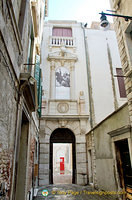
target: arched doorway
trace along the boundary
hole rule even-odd
[[[59,161],[60,163],[61,159],[65,159],[62,161],[66,160],[65,156],[61,154],[58,153],[58,156],[55,152],[55,149],[57,149],[59,145],[60,147],[59,149],[63,148],[63,152],[65,148],[69,149],[69,155],[71,155],[72,164],[71,169],[72,175],[71,179],[72,177],[71,183],[75,183],[75,179],[76,165],[76,158],[75,141],[75,137],[72,131],[66,128],[59,128],[55,130],[54,130],[50,138],[50,166],[49,164],[50,172],[50,177],[49,175],[50,180],[49,180],[52,185],[54,182],[54,177],[53,179],[54,171],[54,170],[57,165],[55,167],[55,163],[53,157],[57,156],[56,157],[56,162],[59,166],[60,167],[59,171],[60,175],[58,175],[62,177],[62,179],[63,179],[65,175],[66,171],[66,167],[64,165],[64,171],[61,171],[61,164],[57,162]],[[66,183],[68,182],[63,182]],[[63,153],[64,155],[64,152]]]

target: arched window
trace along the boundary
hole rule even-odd
[[[67,69],[63,67],[59,67],[56,71],[55,73],[56,77],[56,99],[70,99],[70,74],[68,70],[69,69]]]

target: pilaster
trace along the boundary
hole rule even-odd
[[[50,76],[51,80],[50,91],[50,95],[51,99],[55,99],[55,65],[54,61],[51,61],[50,65],[51,71],[51,78]]]

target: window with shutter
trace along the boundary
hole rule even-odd
[[[37,82],[37,89],[38,103],[38,113],[41,118],[41,110],[42,96],[42,90],[41,81],[42,83],[41,76],[40,61],[40,55],[36,55],[35,71],[35,78]]]
[[[122,98],[126,98],[126,93],[124,81],[123,73],[121,68],[116,68],[117,77],[119,89],[120,97]]]
[[[52,36],[56,36],[67,37],[72,37],[72,29],[70,28],[54,27],[53,29]]]
[[[30,64],[32,64],[33,55],[34,43],[34,38],[33,29],[33,25],[31,25],[31,31],[29,40],[28,51],[27,63]],[[32,69],[31,65],[28,65],[28,69],[27,69],[30,73],[32,70]]]

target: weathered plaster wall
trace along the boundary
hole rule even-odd
[[[0,48],[1,46],[0,55],[0,78],[1,82],[0,87],[0,134],[0,167],[1,171],[0,176],[0,183],[5,182],[7,185],[7,189],[9,189],[11,185],[11,174],[13,157],[14,149],[15,132],[16,118],[17,103],[15,98],[16,96],[16,91],[14,85],[14,78],[13,74],[11,70],[11,64],[8,57],[6,50],[1,37],[0,38]]]
[[[21,1],[15,1],[15,0],[11,2],[2,0],[0,3],[0,23],[1,27],[0,32],[0,82],[1,80],[0,89],[0,172],[0,184],[4,182],[7,186],[7,192],[6,194],[7,198],[14,199],[15,197],[15,192],[14,187],[17,174],[15,170],[16,168],[16,158],[19,152],[19,140],[21,129],[21,120],[23,103],[23,99],[22,94],[19,90],[20,79],[20,73],[23,67],[23,63],[27,63],[27,58],[30,32],[31,24],[31,18],[30,1],[27,2],[24,21],[23,36],[21,41],[18,26],[18,21]],[[35,149],[34,147],[34,143],[38,136],[38,127],[39,123],[36,115],[34,113],[34,117],[30,116],[30,123],[28,151],[28,159],[26,169],[26,176],[25,197],[27,194],[27,192],[31,190],[32,186],[32,181],[33,167],[34,157],[33,157]],[[18,95],[20,98],[19,100]]]
[[[33,176],[35,175],[34,170],[34,164],[38,164],[38,157],[37,152],[38,150],[36,145],[38,145],[37,143],[39,142],[38,139],[39,130],[38,127],[35,122],[38,122],[38,119],[35,120],[37,121],[31,120],[29,126],[28,144],[28,160],[27,175],[26,180],[27,178],[27,183],[26,188],[27,186],[27,191],[30,191],[32,187],[33,181],[33,177],[34,179],[34,186],[36,186],[38,182],[38,177]],[[36,173],[37,175],[37,172]]]
[[[18,24],[19,19],[19,15],[21,6],[21,1],[19,0],[12,0],[13,5],[15,12],[15,17]]]
[[[120,55],[122,66],[125,78],[125,84],[128,102],[129,113],[131,124],[132,125],[132,85],[132,52],[131,48],[132,44],[132,40],[130,34],[130,33],[132,30],[132,24],[131,20],[127,21],[124,20],[124,18],[115,18],[114,21],[114,26],[116,33]],[[120,14],[128,16],[132,16],[132,7],[131,0],[126,1],[124,0],[114,1],[116,0],[110,0],[112,8],[116,10],[118,15],[119,14]]]
[[[97,186],[102,189],[107,191],[109,190],[110,191],[117,190],[117,187],[114,174],[115,174],[115,170],[114,163],[112,145],[111,137],[107,134],[111,131],[121,128],[121,127],[129,125],[128,105],[127,104],[124,106],[116,112],[115,112],[105,120],[98,125],[93,131],[94,140],[95,150],[95,162],[96,168],[95,170],[96,172]]]

